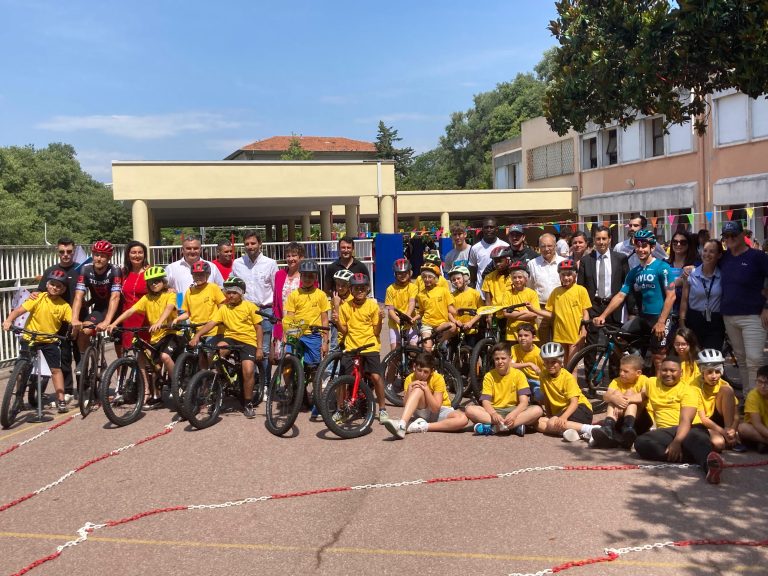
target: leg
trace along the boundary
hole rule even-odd
[[[61,355],[61,369],[64,381],[64,390],[65,394],[74,394],[74,386],[72,370],[72,347],[73,343],[69,340],[63,340],[60,345]]]
[[[739,377],[742,387],[742,397],[746,398],[749,381],[749,371],[747,367],[746,351],[745,346],[744,337],[740,323],[741,316],[724,316],[723,318],[728,338],[730,342],[738,363],[739,371]]]
[[[752,424],[744,422],[740,424],[738,429],[739,435],[742,440],[747,441],[759,443],[768,443],[768,437],[763,437],[760,433]]]
[[[491,420],[490,416],[486,410],[482,406],[472,405],[471,406],[467,406],[465,412],[468,419],[474,423],[481,423],[490,424]]]
[[[245,403],[247,404],[252,401],[255,381],[255,361],[243,359],[241,362],[243,381],[243,395]]]
[[[672,428],[663,428],[648,432],[638,437],[634,444],[635,450],[640,457],[647,460],[652,460],[666,462],[667,458],[666,449],[673,440],[678,428],[673,426]]]
[[[459,410],[453,410],[443,419],[433,423],[428,423],[428,431],[433,432],[455,432],[463,430],[468,424],[467,416]]]
[[[523,412],[519,414],[515,420],[515,426],[535,424],[543,415],[543,411],[540,405],[529,405]]]
[[[754,315],[750,316],[743,316],[741,322],[745,350],[747,374],[747,380],[742,382],[744,398],[754,386],[757,375],[757,371],[762,365],[766,364],[766,359],[764,351],[768,334],[762,325],[761,319],[759,315]]]
[[[384,384],[383,379],[380,374],[376,373],[371,373],[369,377],[374,386],[375,394],[376,398],[379,408],[379,410],[386,409],[384,389]]]
[[[683,461],[698,464],[706,474],[708,470],[708,456],[713,449],[713,445],[707,430],[702,425],[694,425],[682,443]]]
[[[708,430],[709,436],[714,450],[718,452],[722,452],[726,448],[726,444],[725,439],[721,434],[716,431],[712,430]]]
[[[62,371],[60,368],[51,368],[51,378],[57,397],[58,401],[63,401],[65,392],[64,389],[64,379]]]
[[[423,390],[419,388],[410,389],[409,389],[404,402],[404,409],[401,418],[404,422],[408,423],[414,412],[418,409],[426,409],[427,407],[426,401]]]

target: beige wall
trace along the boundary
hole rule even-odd
[[[715,148],[711,163],[711,177],[713,182],[723,178],[735,177],[768,172],[768,139],[744,144]]]

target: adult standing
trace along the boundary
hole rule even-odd
[[[128,243],[125,248],[122,270],[123,278],[121,290],[121,306],[119,314],[129,309],[147,294],[147,285],[144,276],[144,272],[149,266],[147,255],[148,251],[146,246],[141,242],[134,240]],[[120,342],[115,342],[117,356],[122,356],[122,350],[131,348],[134,334],[127,332],[123,332]],[[144,313],[136,312],[122,323],[122,327],[140,327],[144,325],[145,317]],[[149,339],[149,332],[139,335],[145,338]]]
[[[553,290],[561,285],[558,270],[558,264],[566,259],[556,253],[556,239],[553,234],[545,233],[539,237],[539,247],[540,255],[528,262],[528,269],[529,275],[528,286],[536,291],[542,309],[545,308],[548,299]],[[543,318],[539,327],[538,335],[541,342],[547,342],[551,340],[551,321],[547,318]]]
[[[463,225],[455,224],[451,228],[451,236],[453,243],[453,248],[446,254],[444,259],[446,272],[450,270],[455,266],[468,266],[469,251],[471,247],[466,240],[466,229]]]
[[[575,263],[578,271],[580,267],[582,259],[589,253],[589,245],[587,236],[585,232],[578,229],[572,236],[570,246],[570,257]]]
[[[564,258],[570,258],[570,247],[571,241],[573,237],[573,233],[568,229],[564,229],[560,235],[560,237],[557,241],[556,246],[556,253]]]
[[[507,239],[509,243],[510,259],[513,262],[519,263],[525,268],[527,273],[527,263],[535,258],[539,255],[531,247],[527,246],[523,226],[518,224],[512,224],[508,230]],[[494,260],[491,260],[490,264],[483,270],[483,278],[491,272],[495,270]]]
[[[183,294],[193,283],[191,269],[193,264],[202,259],[201,254],[202,250],[201,241],[198,236],[191,235],[185,237],[182,243],[182,258],[166,266],[165,270],[169,287],[178,294]],[[215,266],[211,265],[211,270],[208,281],[216,284],[221,288],[223,285],[223,279],[221,274]]]
[[[722,284],[722,274],[718,264],[723,254],[722,242],[715,240],[709,240],[704,245],[702,251],[702,264],[698,266],[691,272],[683,286],[680,305],[679,320],[680,326],[690,328],[695,334],[702,349],[708,348],[722,350],[725,334],[725,326],[721,312]]]
[[[261,253],[262,239],[254,230],[246,230],[243,235],[245,254],[233,262],[232,275],[243,280],[246,285],[245,299],[254,304],[262,311],[272,315],[275,295],[275,280],[278,270],[277,262]],[[269,362],[273,325],[266,317],[262,317],[261,327],[263,332],[262,347],[263,352],[262,371],[263,385],[268,386],[270,373]]]
[[[407,244],[405,255],[407,259],[411,262],[412,268],[412,277],[419,277],[419,271],[424,261],[424,255],[426,251],[436,250],[436,246],[428,233],[415,231]]]
[[[497,246],[508,247],[508,243],[498,237],[498,228],[496,219],[493,217],[486,217],[482,223],[482,236],[479,242],[472,245],[469,254],[469,268],[472,278],[476,278],[475,283],[477,291],[482,291],[482,283],[486,267],[492,262],[491,253]]]
[[[284,306],[290,293],[300,287],[300,281],[299,264],[305,255],[304,248],[299,242],[290,242],[285,249],[286,268],[280,268],[276,274],[274,287],[275,297],[273,301],[273,309],[275,317],[279,318],[283,318],[284,314]],[[278,324],[273,327],[273,340],[277,345],[282,341],[282,324]]]
[[[763,291],[768,275],[768,254],[747,246],[742,225],[738,220],[724,223],[722,232],[727,250],[720,262],[722,290],[721,311],[728,336],[737,358],[744,398],[754,385],[758,368],[765,363],[764,349],[768,332],[768,306]]]
[[[339,257],[327,267],[323,287],[325,292],[332,297],[335,287],[334,274],[340,270],[346,269],[356,274],[361,273],[367,276],[370,276],[367,266],[354,257],[354,239],[345,235],[338,242],[338,247]]]
[[[666,260],[670,267],[671,274],[669,279],[675,283],[676,298],[672,313],[675,318],[679,318],[679,310],[682,299],[682,291],[683,285],[690,273],[701,263],[696,245],[697,239],[683,230],[679,230],[673,234],[671,241],[670,256]]]
[[[219,271],[223,279],[228,279],[232,271],[234,256],[234,248],[232,242],[226,239],[218,242],[217,247],[217,253],[216,257],[212,262]]]
[[[647,218],[642,215],[638,215],[629,219],[627,226],[627,230],[628,238],[614,247],[614,251],[620,252],[628,257],[630,270],[640,264],[638,257],[634,254],[635,248],[633,240],[636,233],[640,230],[646,229],[647,225]],[[666,260],[667,255],[663,247],[659,244],[655,244],[651,254],[655,259]]]

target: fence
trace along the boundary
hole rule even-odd
[[[4,319],[10,313],[12,301],[17,289],[15,284],[18,280],[24,288],[34,289],[45,269],[58,261],[54,246],[0,246],[0,283],[14,284],[6,287],[0,287],[0,318]],[[337,241],[310,241],[300,243],[304,248],[306,257],[317,261],[321,269],[320,284],[324,287],[324,278],[327,267],[338,258]],[[149,261],[154,265],[164,266],[181,258],[181,246],[149,246]],[[374,267],[372,238],[355,240],[355,256],[367,266],[372,282]],[[18,346],[15,336],[9,332],[1,332],[0,337],[0,363],[8,362],[18,355]],[[286,266],[285,259],[285,248],[289,242],[263,243],[262,252],[267,256],[276,260],[281,268]],[[216,254],[216,245],[203,245],[203,259],[212,260]],[[116,246],[113,262],[118,265],[122,264],[123,246]],[[235,244],[236,257],[244,252],[241,244]]]

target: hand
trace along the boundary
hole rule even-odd
[[[541,372],[541,368],[537,365],[533,363],[527,363],[527,366],[531,368],[536,374],[540,374]]]
[[[673,440],[666,449],[667,459],[670,462],[680,462],[682,459],[682,453],[681,444],[678,440]]]
[[[78,319],[74,319],[73,317],[71,324],[72,331],[73,333],[77,333],[82,327],[82,322]]]
[[[109,324],[105,322],[100,322],[96,327],[96,331],[102,332],[105,331]]]
[[[587,332],[586,327],[582,326],[582,327],[579,332],[579,341],[585,340],[587,336]]]
[[[152,324],[149,329],[150,334],[151,333],[156,331],[160,329],[162,325],[158,322],[159,323]]]
[[[515,425],[516,418],[514,414],[510,413],[504,418],[503,423],[505,425],[509,428],[513,428]]]
[[[726,429],[724,435],[727,446],[731,446],[735,445],[738,440],[738,436],[736,430],[732,429]]]
[[[500,414],[494,411],[494,413],[490,414],[491,423],[497,426],[501,425],[504,421]]]
[[[40,296],[40,292],[35,291],[30,293],[29,298],[31,300],[35,300]]]
[[[329,348],[329,343],[325,341],[324,341],[321,346],[321,353],[322,357],[324,357],[328,354]]]
[[[665,323],[660,321],[659,321],[653,326],[653,331],[657,338],[661,339],[664,335],[665,329]]]
[[[605,319],[606,318],[601,315],[596,317],[592,319],[592,321],[595,326],[601,326],[605,324]]]
[[[338,322],[338,318],[339,319],[337,311],[336,312],[335,308],[331,314],[331,320],[334,322]]]
[[[626,397],[624,396],[619,396],[615,401],[617,407],[623,410],[627,407],[629,403]]]
[[[263,360],[264,356],[263,350],[259,347],[256,352],[256,360],[260,362]]]
[[[200,338],[197,336],[195,336],[190,340],[189,345],[191,347],[196,347],[199,343]]]
[[[10,320],[6,319],[2,324],[3,330],[8,331],[11,329],[12,323]]]

